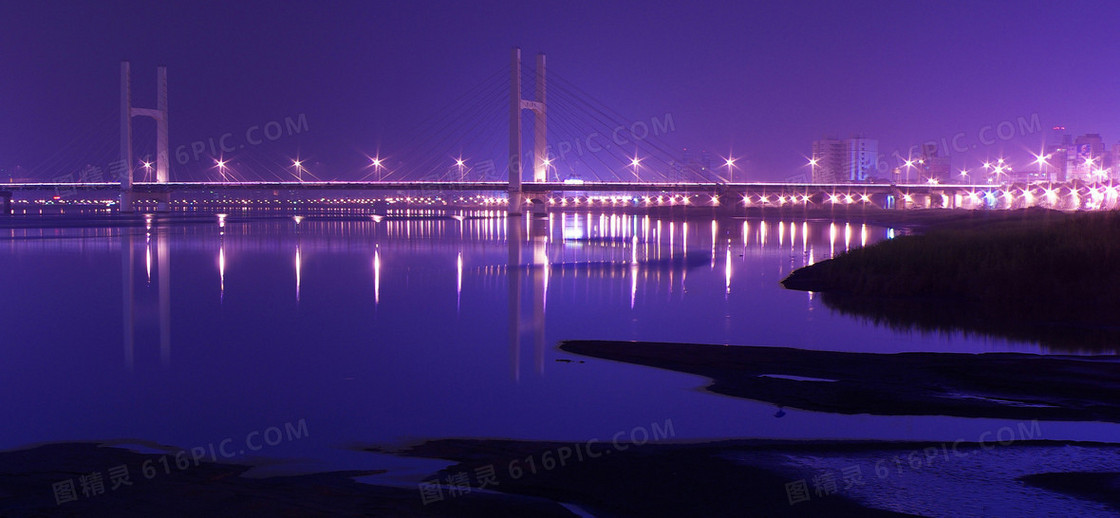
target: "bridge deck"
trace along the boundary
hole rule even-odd
[[[895,189],[920,192],[969,190],[991,188],[986,186],[955,184],[815,184],[793,183],[734,183],[594,182],[573,183],[553,182],[523,182],[522,191],[527,193],[568,192],[721,192],[792,191],[889,192]],[[206,190],[281,190],[290,191],[313,190],[390,191],[508,191],[508,182],[451,182],[433,181],[371,182],[337,181],[293,182],[135,182],[132,189],[137,192],[160,192]],[[0,184],[0,189],[11,191],[83,190],[111,190],[120,188],[120,184],[115,182],[81,183],[42,182],[38,183],[16,183]]]

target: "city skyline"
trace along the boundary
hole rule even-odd
[[[1010,6],[965,4],[780,5],[653,7],[614,2],[598,8],[552,4],[499,8],[499,4],[445,5],[440,3],[307,7],[297,4],[247,4],[233,10],[220,4],[160,7],[129,3],[53,10],[49,4],[6,6],[0,33],[5,48],[18,49],[0,58],[6,73],[0,91],[6,100],[0,137],[0,168],[21,167],[44,180],[99,161],[96,145],[69,147],[112,130],[119,60],[133,61],[138,103],[154,98],[152,72],[158,64],[169,67],[172,150],[232,133],[242,140],[250,128],[302,117],[306,132],[263,142],[260,152],[305,158],[332,178],[353,179],[364,156],[400,154],[431,130],[417,129],[434,111],[467,93],[506,63],[509,47],[549,54],[550,71],[629,121],[672,120],[672,131],[659,136],[672,150],[694,149],[736,159],[736,178],[774,182],[805,172],[806,144],[825,135],[865,134],[879,141],[879,153],[894,163],[929,141],[948,151],[956,165],[1002,156],[1021,164],[1043,146],[1049,127],[1066,126],[1072,134],[1120,135],[1108,79],[1079,81],[1069,57],[1093,48],[1106,48],[1111,33],[1091,3],[1076,9],[1042,3]],[[172,162],[172,173],[194,180],[212,165],[192,158],[185,163]],[[998,51],[1004,63],[992,63],[987,55]],[[896,20],[921,19],[919,29]],[[993,24],[1002,28],[997,39],[990,37]],[[243,30],[249,18],[255,30]]]

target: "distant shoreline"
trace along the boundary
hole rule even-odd
[[[824,293],[825,302],[837,310],[905,326],[909,320],[919,327],[955,327],[1023,339],[1039,336],[1043,341],[1060,342],[1067,331],[1089,335],[1080,338],[1091,349],[1120,345],[1120,218],[1118,212],[1067,213],[1037,209],[1006,212],[1002,217],[946,218],[928,223],[919,235],[904,236],[853,251],[794,271],[781,284],[789,289]],[[1077,343],[1063,344],[1077,348]]]

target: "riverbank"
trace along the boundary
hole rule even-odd
[[[1120,464],[1120,447],[1111,444],[1012,439],[996,442],[909,442],[728,440],[702,443],[558,442],[491,439],[443,439],[420,442],[395,452],[401,456],[445,459],[453,463],[419,485],[381,486],[357,481],[372,472],[331,472],[289,477],[245,478],[246,466],[205,462],[180,469],[173,460],[166,471],[159,455],[88,443],[51,444],[0,454],[0,515],[13,517],[282,516],[490,517],[551,516],[775,516],[781,517],[1002,515],[1007,516],[1109,516],[1120,510],[1113,490]],[[74,483],[73,500],[59,502],[59,484]],[[556,460],[563,449],[582,449],[585,456]],[[101,483],[84,486],[79,481],[101,473]],[[118,475],[120,467],[128,467],[127,483]],[[485,475],[487,488],[477,487]]]
[[[1064,213],[1041,210],[1008,211],[1001,218],[947,219],[931,225],[918,235],[903,236],[844,254],[795,271],[782,282],[785,288],[826,293],[825,302],[836,309],[902,326],[959,328],[1021,339],[1036,338],[1044,344],[1067,349],[1073,348],[1100,349],[1116,345],[1120,336],[1120,297],[1120,269],[1114,267],[1120,259],[1120,214],[1112,212],[1090,213]],[[1078,338],[1072,342],[1062,337],[1071,333]]]

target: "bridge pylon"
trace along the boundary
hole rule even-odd
[[[166,66],[157,67],[157,105],[156,109],[132,107],[131,94],[130,65],[129,61],[121,61],[120,158],[122,165],[120,212],[131,212],[133,203],[136,199],[133,189],[133,175],[134,167],[132,149],[132,117],[145,116],[157,120],[156,183],[165,183],[169,182],[168,123],[167,84]],[[170,199],[170,192],[162,192],[154,195],[160,202],[159,210],[167,210]]]
[[[522,99],[521,88],[521,55],[520,48],[513,48],[511,59],[510,153],[509,166],[509,201],[508,214],[521,215],[523,208],[521,143],[522,135],[521,112],[524,108],[534,111],[534,144],[533,161],[534,181],[543,182],[547,180],[547,144],[545,62],[545,54],[538,54],[536,61],[535,93],[536,100]]]

